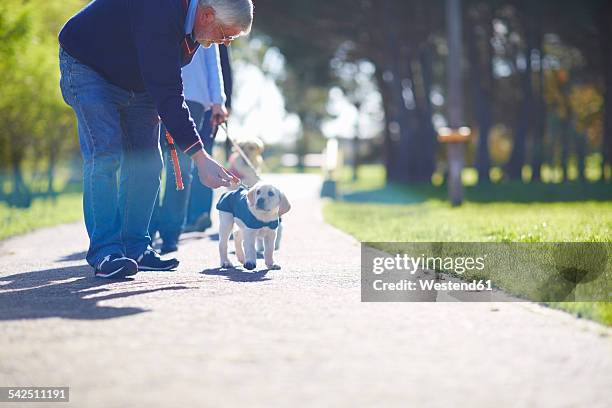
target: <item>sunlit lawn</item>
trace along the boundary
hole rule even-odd
[[[38,228],[52,226],[64,223],[76,221],[82,218],[82,195],[79,193],[65,193],[59,195],[55,201],[50,199],[38,198],[34,200],[31,207],[26,209],[10,208],[4,202],[0,202],[0,240],[15,235],[26,233]]]
[[[554,242],[577,241],[612,241],[612,189],[609,184],[586,184],[572,183],[565,185],[540,184],[524,185],[519,183],[505,184],[495,184],[485,188],[471,187],[466,189],[466,202],[461,208],[452,208],[445,199],[446,192],[444,187],[422,186],[411,187],[395,186],[385,186],[383,168],[379,166],[365,166],[360,170],[358,182],[352,182],[345,173],[340,184],[344,200],[329,203],[324,207],[327,221],[353,235],[362,242],[470,241],[493,242]],[[565,303],[552,305],[612,325],[612,303]]]

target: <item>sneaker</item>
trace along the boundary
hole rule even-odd
[[[166,260],[161,259],[160,255],[152,249],[147,249],[141,256],[137,258],[138,269],[141,271],[167,271],[172,270],[177,268],[179,264],[178,260],[174,258]]]
[[[95,268],[94,274],[96,277],[108,279],[121,279],[136,274],[138,271],[138,266],[135,261],[122,255],[112,254],[103,258]]]

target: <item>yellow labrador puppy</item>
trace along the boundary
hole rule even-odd
[[[285,195],[273,186],[268,184],[259,183],[248,190],[242,188],[224,193],[220,199],[216,207],[220,212],[219,245],[221,268],[232,268],[233,264],[228,260],[228,243],[229,237],[233,230],[236,255],[239,261],[246,269],[251,270],[256,268],[257,253],[256,248],[256,241],[259,236],[264,240],[264,257],[267,268],[272,269],[281,269],[274,262],[273,255],[276,236],[281,216],[289,211],[291,206]],[[238,227],[235,231],[234,224]]]

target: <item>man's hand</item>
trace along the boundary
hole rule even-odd
[[[200,150],[192,156],[192,158],[197,168],[200,181],[205,186],[215,189],[223,186],[228,187],[240,183],[240,180],[234,176],[205,152],[204,150]]]
[[[212,106],[212,111],[211,122],[212,126],[218,126],[225,122],[227,120],[228,116],[228,112],[225,106],[220,104],[216,104]]]

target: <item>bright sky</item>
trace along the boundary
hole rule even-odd
[[[298,116],[286,111],[282,92],[274,81],[283,77],[285,71],[284,58],[277,48],[272,47],[267,50],[260,64],[249,62],[247,58],[233,58],[234,78],[233,112],[230,121],[230,131],[235,138],[254,136],[260,137],[267,144],[283,143],[291,146],[301,132],[301,124]],[[331,117],[323,123],[322,132],[327,137],[353,137],[358,115],[355,107],[339,87],[330,89],[327,109]],[[372,137],[379,134],[383,121],[380,96],[373,84],[362,78],[361,82],[364,89],[361,108],[360,133],[363,137]],[[247,45],[246,54],[252,56],[252,52],[259,50],[263,45],[258,39],[251,39]],[[361,67],[368,71],[372,67]]]
[[[279,89],[271,78],[265,76],[261,69],[254,65],[237,62],[234,66],[234,96],[232,104],[233,110],[230,122],[230,130],[236,138],[247,138],[251,136],[258,136],[267,144],[275,144],[279,143],[288,144],[294,143],[300,131],[300,122],[297,115],[287,113],[284,104],[284,99]]]

